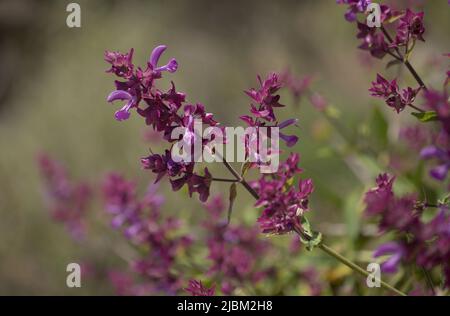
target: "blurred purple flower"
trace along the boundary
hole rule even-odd
[[[423,159],[435,159],[439,162],[438,165],[430,170],[430,175],[437,180],[442,181],[447,177],[448,172],[450,168],[450,150],[444,150],[437,147],[433,145],[426,147],[421,150],[420,155]]]
[[[391,255],[390,258],[385,261],[381,264],[381,268],[382,272],[391,273],[395,273],[398,271],[398,267],[403,256],[405,252],[403,248],[400,244],[394,242],[390,242],[380,246],[374,253],[373,256],[375,258],[387,255]]]

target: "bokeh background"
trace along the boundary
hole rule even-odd
[[[362,146],[370,137],[375,107],[389,119],[389,138],[396,139],[400,119],[411,120],[405,115],[400,118],[382,107],[379,101],[369,97],[367,90],[377,71],[384,71],[384,64],[369,58],[356,49],[355,27],[343,19],[344,7],[337,6],[333,0],[307,1],[204,1],[78,1],[82,11],[82,28],[66,27],[66,6],[70,1],[2,0],[0,4],[0,294],[111,294],[112,290],[101,276],[86,281],[81,289],[68,289],[65,285],[67,263],[88,260],[100,267],[124,265],[111,250],[117,236],[109,230],[106,218],[104,227],[95,227],[87,244],[75,243],[62,226],[52,221],[45,206],[35,159],[37,153],[46,152],[64,162],[74,179],[86,179],[95,184],[107,171],[116,170],[136,179],[144,188],[154,177],[140,169],[139,158],[147,153],[150,146],[157,151],[160,145],[144,139],[145,127],[142,120],[135,114],[127,122],[116,122],[112,116],[117,106],[108,104],[104,99],[113,88],[112,77],[104,72],[108,67],[102,58],[105,49],[125,51],[134,46],[136,64],[144,64],[154,46],[165,43],[169,48],[163,58],[176,57],[180,66],[175,74],[166,75],[163,85],[168,86],[168,80],[175,80],[178,89],[187,93],[189,102],[202,102],[226,126],[240,125],[238,116],[248,112],[249,99],[242,90],[256,86],[256,75],[288,69],[299,75],[314,74],[314,86],[339,112],[339,120]],[[317,187],[312,202],[312,221],[327,227],[335,225],[340,228],[342,242],[336,247],[351,252],[351,237],[360,217],[360,196],[378,170],[376,165],[371,169],[361,168],[348,156],[337,155],[342,143],[332,126],[305,101],[297,105],[288,93],[282,93],[282,102],[288,106],[281,113],[282,118],[297,117],[301,121],[297,132],[301,140],[293,150],[301,153],[303,167],[307,176],[313,177]],[[413,57],[414,63],[430,85],[440,85],[442,78],[442,54],[450,51],[449,40],[450,18],[447,0],[422,1],[426,13],[427,41],[418,45]],[[195,199],[188,200],[183,193],[173,194],[165,183],[161,188],[168,196],[165,211],[178,215],[190,223],[190,229],[195,230],[201,204]],[[255,221],[256,213],[251,209],[252,201],[246,192],[240,191],[232,220]],[[93,205],[90,216],[102,219],[102,209]],[[213,184],[212,193],[226,192],[227,187]],[[388,147],[380,145],[378,158],[381,162]],[[222,165],[213,165],[215,173],[226,175]],[[385,71],[395,76],[398,68]],[[409,1],[391,1],[401,6]],[[413,83],[407,73],[403,80]],[[314,260],[315,254],[308,254],[309,260]]]

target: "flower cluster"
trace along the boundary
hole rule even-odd
[[[177,253],[180,249],[184,249],[191,244],[191,237],[174,233],[180,228],[180,221],[173,217],[162,217],[160,213],[160,207],[163,201],[162,196],[156,193],[154,185],[150,186],[143,198],[139,200],[137,196],[135,183],[125,179],[120,175],[114,173],[107,176],[102,186],[105,206],[106,211],[113,216],[112,227],[123,230],[125,237],[144,249],[148,249],[148,253],[143,258],[133,261],[132,269],[144,278],[145,284],[137,288],[141,289],[145,288],[148,293],[159,293],[174,294],[182,288],[182,281],[179,276],[174,273]],[[123,280],[120,278],[115,280]]]
[[[115,115],[116,119],[120,121],[129,118],[131,109],[135,108],[138,114],[145,118],[146,124],[151,126],[155,131],[163,133],[165,140],[171,143],[180,139],[172,139],[172,131],[178,127],[185,127],[187,132],[182,139],[189,139],[189,144],[194,144],[200,136],[194,132],[194,120],[201,120],[202,124],[213,126],[218,125],[211,113],[207,113],[202,104],[185,104],[186,94],[177,91],[173,82],[170,89],[165,93],[156,87],[156,81],[161,78],[164,71],[172,73],[177,70],[178,64],[175,59],[171,59],[166,65],[158,67],[158,63],[162,53],[166,50],[166,46],[160,45],[154,49],[147,63],[145,70],[134,65],[132,61],[133,49],[127,54],[115,52],[105,52],[105,60],[112,65],[108,72],[113,73],[124,81],[115,81],[116,89],[108,96],[107,101],[112,102],[120,99],[127,102]],[[160,180],[163,175],[169,175],[173,190],[179,190],[184,184],[188,185],[190,194],[195,192],[199,193],[200,199],[205,202],[208,197],[211,179],[208,170],[204,169],[203,175],[194,172],[195,162],[176,162],[171,159],[169,149],[164,155],[154,154],[141,159],[143,167],[157,174],[156,182]],[[199,142],[204,143],[203,139]]]
[[[83,182],[73,182],[68,176],[65,168],[57,161],[44,154],[38,155],[38,163],[45,186],[47,201],[52,216],[55,220],[63,223],[74,239],[79,240],[83,239],[85,234],[85,222],[86,212],[90,203],[92,190],[88,184]]]
[[[356,37],[363,42],[358,47],[363,50],[369,51],[372,56],[381,59],[388,55],[394,58],[392,62],[401,63],[408,63],[408,58],[415,44],[416,40],[424,41],[423,35],[425,31],[423,19],[425,17],[423,12],[415,13],[411,10],[407,9],[403,12],[392,10],[388,5],[380,5],[382,27],[370,27],[365,20],[361,22],[357,20],[357,13],[365,13],[370,1],[361,1],[337,0],[337,4],[348,4],[349,8],[346,14],[346,19],[352,22],[355,21],[358,31]],[[388,106],[392,108],[399,113],[407,106],[413,107],[413,103],[419,91],[424,87],[422,82],[418,88],[408,87],[399,91],[396,80],[388,81],[382,75],[378,74],[376,81],[372,83],[372,87],[370,90],[372,96],[383,98]],[[392,25],[392,20],[395,24],[395,37],[392,38],[387,27]]]
[[[250,111],[252,115],[244,115],[240,117],[247,125],[256,128],[264,126],[265,127],[277,127],[281,130],[289,126],[297,123],[297,119],[289,119],[279,123],[274,112],[274,108],[285,106],[279,103],[280,95],[276,94],[278,90],[282,87],[283,83],[279,75],[275,73],[270,73],[264,81],[260,76],[257,77],[260,85],[258,89],[252,88],[244,92],[252,99]],[[293,147],[297,142],[299,138],[295,135],[287,135],[280,132],[279,137],[285,142],[288,147]],[[274,123],[274,125],[269,125],[269,123]]]
[[[372,86],[369,90],[372,96],[378,97],[384,99],[387,105],[392,108],[398,113],[404,110],[405,106],[411,106],[415,99],[417,94],[420,90],[420,88],[414,89],[410,87],[403,89],[400,92],[396,80],[389,81],[379,74],[378,73],[376,81],[372,82]]]
[[[362,42],[359,48],[370,52],[372,56],[382,59],[387,54],[394,55],[399,53],[399,49],[405,47],[407,54],[413,46],[416,40],[425,41],[423,37],[425,30],[423,19],[425,14],[421,12],[416,13],[407,8],[404,12],[396,11],[387,5],[380,5],[380,21],[383,25],[382,28],[369,27],[366,22],[366,16],[368,5],[372,2],[369,0],[337,0],[337,4],[348,4],[348,9],[344,17],[350,22],[356,22],[358,30],[357,38],[361,40]],[[395,22],[395,36],[393,40],[389,35],[388,36],[384,27]],[[358,22],[358,14],[363,15],[364,20]]]
[[[408,46],[411,40],[413,41],[417,40],[424,41],[423,34],[425,33],[425,29],[423,20],[424,16],[424,12],[415,13],[409,9],[407,9],[403,16],[399,20],[397,28],[396,36],[394,41],[391,45],[391,47],[400,47],[405,46],[408,50]]]
[[[380,174],[376,180],[377,186],[366,193],[365,199],[367,215],[379,218],[379,226],[382,231],[392,231],[398,235],[398,240],[381,245],[374,253],[375,257],[390,255],[389,259],[382,264],[382,271],[393,273],[397,271],[400,263],[415,263],[420,267],[430,270],[439,266],[446,277],[446,286],[450,287],[450,210],[445,202],[436,206],[438,210],[435,216],[429,222],[422,219],[423,212],[429,206],[425,203],[419,201],[415,195],[396,196],[393,191],[393,186],[395,178],[387,174]]]
[[[253,182],[252,185],[260,197],[254,206],[263,208],[263,214],[257,219],[264,234],[265,233],[283,234],[292,231],[295,227],[300,225],[300,221],[299,216],[303,215],[304,212],[308,210],[309,195],[314,191],[313,183],[311,179],[300,179],[297,186],[294,185],[294,177],[303,171],[298,166],[299,158],[299,154],[290,154],[286,161],[281,164],[278,172],[271,174],[265,174],[261,176],[259,180]]]

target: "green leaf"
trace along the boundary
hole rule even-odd
[[[300,220],[303,233],[306,235],[306,238],[300,236],[300,240],[306,247],[307,251],[312,251],[314,247],[318,246],[321,243],[322,239],[322,234],[319,232],[313,231],[312,232],[311,227],[309,222],[305,216],[302,216]]]
[[[233,206],[235,200],[237,196],[236,183],[232,183],[229,190],[229,205],[227,219],[227,224],[229,224],[230,223]]]
[[[438,120],[438,116],[436,112],[434,111],[427,111],[425,112],[416,112],[410,113],[414,116],[421,122],[427,122],[436,121]]]

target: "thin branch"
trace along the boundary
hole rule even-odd
[[[236,179],[232,179],[218,178],[216,178],[214,177],[210,180],[218,182],[229,182],[233,183],[240,182]]]
[[[353,270],[366,277],[370,277],[370,274],[359,266],[336,252],[322,242],[317,247],[322,250],[329,255],[333,257]],[[259,195],[231,165],[222,157],[222,160],[227,169],[234,175],[237,181],[241,183],[254,198],[258,200],[259,199]],[[380,283],[383,288],[390,290],[397,294],[401,296],[406,296],[406,294],[402,292],[385,282],[380,279]],[[294,231],[303,238],[307,239],[310,237],[303,233],[299,227],[294,227]]]

